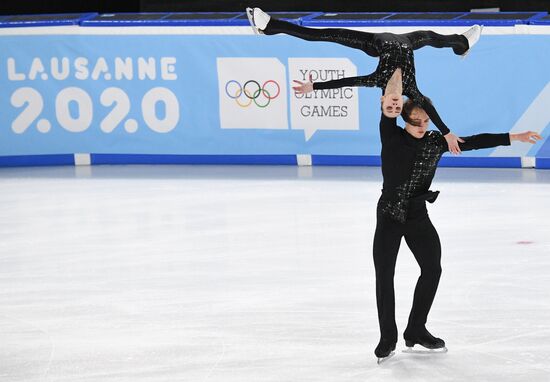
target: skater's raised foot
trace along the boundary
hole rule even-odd
[[[249,21],[253,29],[255,34],[264,34],[263,30],[264,31],[271,18],[268,14],[264,12],[259,8],[246,8],[246,13]]]
[[[376,348],[374,352],[377,358],[378,358],[377,363],[379,364],[385,361],[390,358],[395,354],[394,351],[396,347],[396,341],[382,338]]]
[[[461,35],[467,39],[468,43],[468,50],[461,55],[464,58],[468,55],[473,46],[477,43],[480,37],[482,30],[482,26],[476,24]]]
[[[435,337],[424,328],[420,328],[412,330],[407,329],[404,333],[404,337],[407,348],[404,352],[439,352],[443,353],[447,351],[444,340]],[[419,345],[425,349],[416,347],[415,349],[415,345]]]

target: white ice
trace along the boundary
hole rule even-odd
[[[379,339],[375,301],[372,241],[375,225],[375,208],[381,186],[380,168],[193,166],[102,166],[96,167],[0,168],[0,378],[1,382],[40,381],[125,381],[314,382],[379,381],[550,381],[550,171],[526,169],[439,169],[432,189],[442,190],[438,201],[428,207],[443,244],[443,275],[427,326],[434,335],[444,338],[450,351],[445,354],[407,354],[401,337],[395,357],[378,366],[373,351]],[[405,326],[419,269],[403,241],[396,271],[396,310],[400,335]]]

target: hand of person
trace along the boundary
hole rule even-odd
[[[450,132],[443,136],[446,140],[448,145],[449,151],[450,152],[456,155],[461,154],[461,151],[459,146],[458,143],[462,143],[466,142],[462,139],[458,137],[451,132]]]
[[[309,78],[309,82],[303,82],[296,80],[292,81],[300,85],[299,86],[295,86],[291,88],[296,91],[294,92],[298,95],[305,94],[309,93],[313,91],[313,86],[312,75],[310,74]]]
[[[538,133],[530,131],[525,132],[516,134],[510,134],[510,140],[513,141],[519,141],[534,144],[539,140],[543,139],[542,138]]]

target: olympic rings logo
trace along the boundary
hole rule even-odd
[[[253,103],[258,107],[263,108],[267,107],[271,102],[271,101],[279,96],[280,92],[280,86],[275,80],[267,80],[260,86],[259,82],[253,80],[249,80],[244,83],[244,85],[235,80],[229,80],[225,86],[225,90],[226,94],[229,98],[234,99],[239,106],[244,108],[248,107]]]

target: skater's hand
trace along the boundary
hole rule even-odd
[[[295,94],[298,95],[305,94],[309,93],[313,91],[313,83],[311,73],[309,77],[309,82],[303,82],[296,80],[292,81],[300,85],[298,86],[293,86],[292,89],[295,90]]]
[[[458,143],[462,143],[466,142],[462,139],[453,134],[453,133],[450,132],[443,136],[446,140],[448,145],[449,152],[456,155],[461,154],[461,151],[459,146]]]
[[[510,134],[510,140],[513,141],[517,141],[529,143],[534,144],[539,140],[543,139],[542,138],[538,133],[530,131],[525,132],[516,134]]]

